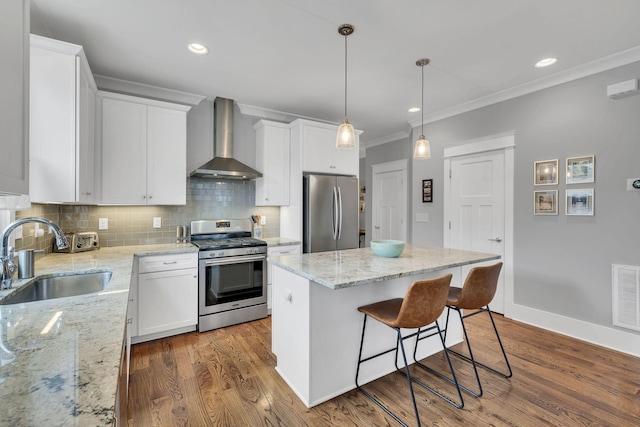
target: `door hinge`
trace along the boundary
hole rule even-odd
[[[451,230],[451,221],[449,221],[449,230]]]
[[[450,168],[449,171],[449,178],[452,178],[452,172]]]

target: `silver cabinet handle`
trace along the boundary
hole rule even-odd
[[[378,226],[373,227],[376,229],[380,229],[380,227]]]
[[[489,241],[502,242],[502,238],[498,237],[497,237],[493,239],[488,239]]]

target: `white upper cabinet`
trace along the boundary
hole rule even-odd
[[[261,120],[253,126],[256,130],[256,162],[257,168],[264,176],[256,179],[256,191],[255,204],[259,206],[283,206],[289,204],[290,160],[290,132],[287,124]]]
[[[0,158],[0,194],[29,194],[29,146],[28,142],[29,128],[29,30],[30,19],[29,8],[30,2],[26,0],[0,1],[0,59],[1,63],[0,94]],[[1,201],[0,206],[11,208]]]
[[[351,149],[337,149],[335,146],[338,126],[298,119],[291,124],[294,128],[298,127],[302,144],[302,168],[303,172],[310,172],[349,175],[358,175],[359,171],[359,137],[360,131],[356,131],[356,146]]]
[[[100,91],[98,95],[101,102],[102,194],[102,204],[162,205],[186,205],[186,115],[190,108],[187,106]]]
[[[95,102],[97,88],[83,50],[80,46],[31,34],[30,107],[30,195],[33,202],[92,203],[97,202],[94,177],[96,166],[94,155],[95,151]]]

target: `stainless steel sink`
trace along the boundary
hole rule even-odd
[[[57,276],[47,276],[39,277],[31,282],[24,285],[14,293],[0,301],[0,305],[12,304],[37,301],[57,298],[74,296],[98,292],[105,289],[110,280],[112,275],[112,271],[103,271]]]

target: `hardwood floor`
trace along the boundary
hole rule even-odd
[[[359,392],[352,391],[310,409],[305,407],[275,371],[276,360],[271,351],[271,322],[268,318],[201,334],[196,332],[133,346],[128,409],[128,426],[394,426],[398,424]],[[513,376],[509,381],[483,369],[480,373],[485,395],[479,399],[464,394],[465,405],[462,410],[456,409],[434,395],[416,387],[422,425],[455,426],[542,426],[640,426],[640,359],[494,315],[513,369]],[[367,389],[385,402],[410,425],[416,425],[405,377],[396,372],[366,385]],[[474,352],[483,361],[500,361],[494,351],[495,340],[491,335],[487,315],[478,315],[467,320]],[[456,373],[465,385],[474,385],[470,365],[453,356]],[[417,368],[411,372],[439,390],[452,391],[452,386]],[[424,360],[426,364],[445,372],[444,358],[439,354]]]

